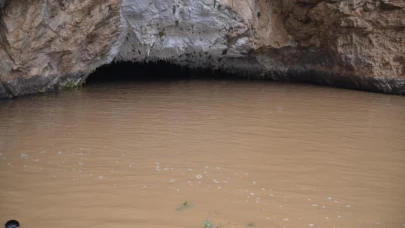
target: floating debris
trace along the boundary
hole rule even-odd
[[[186,200],[180,207],[176,208],[177,211],[180,211],[191,207],[192,205]]]
[[[210,221],[209,220],[205,220],[204,223],[204,228],[213,228],[213,227]]]
[[[196,177],[197,179],[201,179],[203,176],[201,174],[197,174]]]

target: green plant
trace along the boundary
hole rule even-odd
[[[81,86],[85,85],[86,81],[85,80],[81,80],[77,83],[76,87],[83,87]]]
[[[81,79],[78,81],[70,81],[64,84],[63,83],[63,88],[67,89],[74,88],[82,87],[85,83],[85,80]]]
[[[64,86],[64,88],[73,88],[77,85],[72,81],[67,82]]]

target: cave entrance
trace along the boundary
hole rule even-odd
[[[161,61],[157,62],[142,63],[124,62],[116,62],[109,64],[103,65],[97,68],[96,71],[89,75],[86,82],[88,84],[92,84],[110,81],[139,81],[162,80],[186,80],[194,78],[201,79],[235,79],[235,75],[233,75],[219,71],[215,71],[208,69],[193,69]]]

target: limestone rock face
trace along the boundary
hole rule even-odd
[[[136,62],[162,60],[190,67],[207,67],[258,78],[301,81],[386,93],[405,94],[405,2],[400,0],[196,0],[33,0],[0,0],[0,97],[11,97],[46,91],[80,83],[98,66],[120,60]]]

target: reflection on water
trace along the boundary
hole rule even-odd
[[[82,89],[0,102],[0,220],[20,219],[24,227],[150,227],[201,228],[205,226],[220,227],[401,227],[405,226],[405,100],[401,97],[309,86],[286,85],[261,82],[193,81],[159,82],[154,81],[99,84]]]

